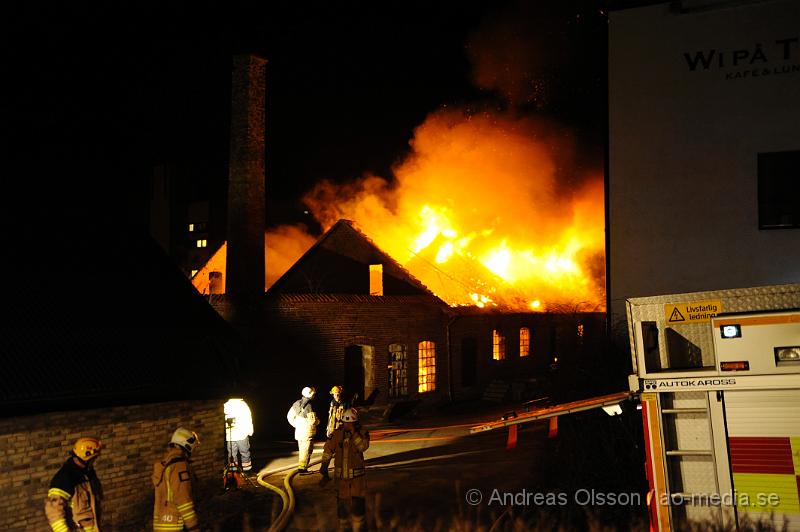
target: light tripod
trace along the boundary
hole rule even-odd
[[[227,434],[226,440],[227,442],[227,456],[226,465],[223,476],[224,489],[225,493],[242,485],[245,477],[240,462],[234,454],[233,450],[232,429],[235,418],[225,418]]]

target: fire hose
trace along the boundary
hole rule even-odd
[[[292,469],[284,478],[283,482],[285,490],[267,482],[262,478],[273,472],[265,471],[259,472],[256,479],[259,484],[277,494],[281,497],[283,507],[278,517],[269,529],[269,532],[279,532],[285,529],[294,514],[296,503],[294,491],[291,484],[294,478],[298,473],[298,469]],[[320,460],[309,462],[309,467],[320,463]]]
[[[269,532],[279,532],[285,529],[294,512],[295,506],[295,501],[294,492],[291,485],[292,481],[298,470],[294,470],[284,477],[284,484],[285,490],[266,482],[263,477],[266,472],[260,472],[257,477],[257,482],[264,487],[272,491],[281,497],[282,503],[282,509],[280,513],[269,529]]]

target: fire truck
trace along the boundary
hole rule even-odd
[[[640,398],[646,451],[646,471],[650,489],[647,498],[651,524],[653,530],[677,530],[689,521],[734,529],[748,521],[772,520],[778,529],[800,530],[800,306],[800,284],[786,285],[631,298],[627,302],[627,316],[634,374],[629,377],[630,391]]]
[[[690,522],[713,529],[737,529],[745,523],[773,522],[776,529],[800,530],[800,284],[796,284],[632,298],[627,300],[627,316],[634,374],[629,376],[629,391],[543,408],[471,428],[472,433],[508,428],[510,441],[516,441],[516,425],[550,418],[552,431],[559,416],[603,407],[610,416],[621,412],[620,404],[633,399],[641,406],[646,454],[647,503],[652,531],[682,530]]]

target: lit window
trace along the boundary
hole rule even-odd
[[[192,277],[192,278],[197,274],[198,270],[196,269],[192,269],[191,272],[190,277]]]
[[[434,391],[436,386],[436,360],[435,343],[431,341],[423,341],[418,344],[418,362],[419,370],[418,389],[419,393]]]
[[[497,330],[493,330],[493,360],[505,360],[505,335],[501,332]]]
[[[520,357],[524,357],[530,355],[530,329],[526,327],[521,327],[519,333],[520,344],[519,345],[520,349],[519,351]]]
[[[371,264],[369,267],[370,295],[377,296],[383,296],[383,264]]]
[[[193,223],[190,223],[189,226],[189,232],[194,232],[194,229],[195,227]]]
[[[577,327],[577,335],[580,339],[581,338],[584,336],[584,326],[583,324],[579,324]]]
[[[207,240],[205,239],[198,239],[196,242],[197,249],[198,248],[206,248],[207,246]]]

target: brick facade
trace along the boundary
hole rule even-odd
[[[447,380],[446,363],[447,349],[445,331],[446,317],[441,306],[432,296],[303,296],[282,296],[268,303],[266,323],[276,325],[273,338],[276,346],[281,346],[283,354],[291,353],[294,360],[307,354],[313,357],[313,367],[309,369],[316,382],[328,388],[333,384],[345,382],[345,350],[352,346],[369,346],[374,350],[371,362],[365,364],[365,398],[377,390],[376,404],[386,404],[388,399],[388,378],[389,344],[400,344],[405,346],[407,358],[408,394],[403,399],[438,399],[446,396],[449,384]],[[419,394],[417,386],[418,364],[418,344],[423,341],[435,342],[437,375],[435,391]]]
[[[0,530],[49,530],[43,508],[50,480],[65,460],[75,440],[80,437],[95,436],[101,439],[104,449],[95,466],[103,489],[101,527],[102,531],[151,529],[153,496],[151,477],[153,463],[161,456],[174,430],[180,425],[197,431],[202,443],[194,452],[193,462],[198,481],[196,497],[202,513],[202,501],[215,488],[219,488],[219,475],[224,462],[224,426],[223,401],[217,400],[172,402],[42,414],[0,420],[0,470],[7,472],[7,493],[0,501]]]
[[[557,357],[560,363],[580,363],[583,347],[596,346],[604,331],[604,313],[578,313],[566,314],[481,312],[470,309],[460,312],[452,321],[449,328],[454,396],[455,400],[479,397],[493,379],[502,379],[510,382],[543,375]],[[493,360],[493,329],[505,335],[505,359]],[[529,355],[520,357],[520,331],[524,326],[529,332]],[[473,363],[471,356],[474,356],[476,366],[473,374],[463,365]],[[466,381],[472,376],[472,382]]]

